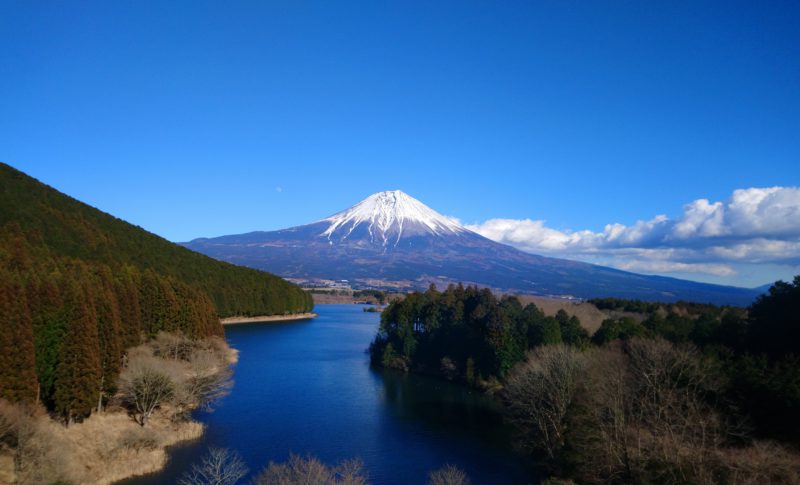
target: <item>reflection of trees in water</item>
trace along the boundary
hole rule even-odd
[[[510,448],[512,428],[503,421],[500,404],[492,399],[462,386],[426,376],[404,374],[390,370],[382,371],[375,370],[383,384],[384,396],[387,407],[403,420],[418,421],[430,428],[472,437],[477,437],[481,440],[503,448]]]

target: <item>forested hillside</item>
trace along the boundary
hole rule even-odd
[[[67,421],[84,417],[114,392],[115,379],[122,365],[124,349],[138,344],[161,331],[180,332],[192,338],[223,335],[218,315],[255,315],[293,313],[311,310],[311,298],[298,287],[270,274],[222,263],[193,252],[75,200],[6,165],[0,164],[0,397],[19,402],[40,401]]]
[[[747,309],[686,302],[658,303],[608,298],[592,300],[593,305],[618,316],[606,319],[591,337],[576,319],[562,310],[554,317],[545,315],[534,303],[523,306],[515,296],[495,297],[489,290],[454,285],[439,293],[434,287],[393,302],[383,311],[380,328],[370,348],[372,364],[408,371],[432,373],[499,393],[507,407],[507,416],[519,429],[519,444],[530,450],[550,473],[586,483],[800,483],[800,456],[797,452],[800,426],[800,275],[792,283],[777,282]]]
[[[18,222],[26,234],[35,234],[54,254],[108,265],[114,268],[132,266],[142,271],[152,269],[162,275],[171,277],[204,291],[211,297],[220,316],[245,315],[264,315],[301,312],[310,310],[311,300],[300,288],[274,275],[221,262],[186,249],[65,195],[5,164],[0,164],[0,227],[12,222]]]

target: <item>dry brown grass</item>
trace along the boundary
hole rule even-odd
[[[50,418],[41,408],[25,409],[0,400],[0,484],[11,483],[22,485],[50,484],[56,481],[92,485],[108,484],[128,477],[155,472],[163,467],[167,459],[165,448],[179,442],[199,438],[203,432],[203,425],[188,419],[188,410],[209,405],[212,400],[226,393],[229,387],[230,363],[236,362],[237,354],[221,339],[194,341],[176,335],[160,334],[157,338],[145,345],[127,350],[127,366],[123,373],[127,372],[144,360],[162,371],[175,391],[168,398],[158,402],[147,420],[134,421],[134,410],[122,407],[126,402],[121,391],[104,413],[96,413],[82,422],[66,427]]]
[[[8,449],[0,457],[0,484],[17,483],[21,485],[50,483],[59,480],[77,484],[96,485],[109,484],[128,477],[159,471],[166,462],[165,448],[179,442],[199,438],[203,432],[203,425],[192,421],[173,421],[167,409],[153,416],[146,428],[141,427],[122,410],[118,410],[94,415],[80,423],[65,427],[42,413],[25,416],[20,433],[20,448],[23,452],[18,451],[18,467],[14,467],[14,454]]]
[[[533,303],[539,308],[548,316],[554,316],[558,311],[563,309],[568,315],[577,317],[580,321],[582,326],[592,335],[600,327],[603,320],[611,318],[615,319],[623,317],[629,317],[640,322],[644,319],[643,315],[627,312],[600,310],[592,304],[587,302],[576,302],[562,299],[548,298],[526,295],[517,295],[517,297],[524,306],[529,303]]]
[[[588,331],[591,336],[600,326],[603,320],[609,318],[608,314],[604,313],[591,304],[584,302],[573,302],[568,300],[547,298],[525,295],[519,295],[518,297],[523,306],[529,303],[533,303],[539,308],[548,316],[554,316],[560,310],[564,310],[568,315],[577,317],[580,321],[582,326]]]
[[[717,454],[720,482],[748,485],[754,485],[778,483],[783,484],[800,484],[800,456],[785,448],[769,442],[755,442],[750,446],[742,448],[731,448],[718,450]]]
[[[123,412],[97,414],[82,423],[65,428],[54,423],[50,423],[54,434],[59,434],[68,445],[71,452],[70,466],[68,475],[73,483],[98,484],[107,484],[132,476],[155,472],[163,467],[167,459],[165,448],[179,442],[199,438],[203,432],[203,424],[191,421],[175,422],[163,413],[158,413],[151,418],[147,428],[140,427]]]
[[[0,484],[4,485],[8,484],[9,485],[13,483],[15,477],[14,468],[14,460],[13,456],[10,452],[3,450],[5,451],[0,451]]]

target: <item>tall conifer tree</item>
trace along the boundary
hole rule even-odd
[[[22,402],[33,403],[37,398],[38,384],[35,368],[34,344],[32,324],[24,291],[14,275],[5,271],[0,271],[0,396],[13,402]]]
[[[117,298],[113,290],[113,278],[109,267],[104,265],[98,269],[97,275],[96,290],[98,296],[95,300],[97,318],[101,365],[101,379],[98,384],[100,393],[97,409],[101,411],[103,399],[111,395],[115,389],[115,381],[121,366],[122,347],[120,327],[121,325],[119,308]]]
[[[97,317],[92,304],[91,293],[78,280],[69,281],[65,304],[69,312],[69,319],[64,342],[62,346],[56,371],[54,399],[55,409],[68,423],[87,417],[97,402],[99,393],[98,386],[102,376],[99,339],[97,329]]]

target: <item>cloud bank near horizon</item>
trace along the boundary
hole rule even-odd
[[[785,266],[794,269],[800,268],[800,187],[739,188],[725,201],[712,202],[707,199],[698,199],[683,206],[682,213],[675,219],[660,215],[628,225],[617,223],[606,224],[602,232],[561,230],[547,227],[544,220],[522,219],[491,219],[479,224],[465,225],[469,229],[495,241],[511,245],[525,251],[600,263],[626,270],[651,273],[685,273],[727,278],[737,276],[737,267],[746,264]]]

